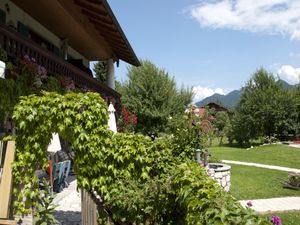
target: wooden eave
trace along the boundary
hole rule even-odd
[[[57,36],[61,38],[67,38],[71,47],[73,48],[89,60],[105,60],[112,58],[115,60],[122,60],[132,65],[139,66],[140,63],[111,9],[106,0],[29,0],[12,0],[15,4],[21,8],[27,13],[38,21]]]

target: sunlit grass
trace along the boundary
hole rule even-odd
[[[288,147],[290,146],[280,144],[276,145],[272,145],[250,148],[249,150],[235,147],[209,147],[209,151],[212,155],[220,160],[233,160],[238,161],[258,163],[265,164],[280,166],[295,168],[300,168],[300,148]]]
[[[275,170],[265,169],[255,167],[235,165],[231,165],[231,194],[239,200],[246,200],[268,198],[280,197],[291,196],[300,196],[300,191],[283,188],[278,179],[276,178],[287,179],[288,177],[288,172],[279,171]]]
[[[296,211],[292,212],[277,213],[269,214],[265,214],[271,218],[272,215],[276,215],[280,217],[283,225],[299,225],[300,223],[300,211]]]

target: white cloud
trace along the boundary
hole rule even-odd
[[[253,32],[265,32],[271,34],[278,34],[287,35],[292,39],[300,40],[300,0],[213,0],[215,1],[205,2],[203,1],[199,4],[192,6],[190,10],[191,16],[197,20],[202,27],[221,28],[225,28],[237,30],[243,30]]]
[[[194,102],[198,102],[199,101],[216,93],[223,95],[225,94],[224,90],[220,88],[213,89],[208,87],[196,86],[192,88],[192,90],[194,94]]]
[[[295,68],[289,65],[283,65],[277,72],[280,78],[287,81],[288,83],[292,84],[296,84],[300,82],[300,68]]]

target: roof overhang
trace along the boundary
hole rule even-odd
[[[68,39],[69,45],[90,61],[105,60],[112,58],[116,61],[120,59],[138,67],[140,63],[119,24],[106,0],[39,0],[38,2],[35,0],[12,0],[16,5],[22,9],[49,30],[59,37]]]

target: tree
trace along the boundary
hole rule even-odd
[[[255,139],[261,137],[270,137],[275,135],[279,137],[287,134],[293,130],[296,112],[292,95],[277,82],[272,74],[261,68],[254,73],[252,77],[247,83],[245,87],[239,103],[237,107],[237,111],[232,122],[232,126],[233,132],[230,133],[234,136],[232,138],[241,143],[246,143],[251,139]]]
[[[108,70],[107,67],[107,62],[105,61],[99,61],[94,65],[94,69],[93,69],[95,73],[96,77],[96,79],[102,82],[105,82],[106,81],[107,71]]]
[[[214,120],[214,125],[218,132],[217,136],[218,135],[220,139],[220,144],[222,144],[223,138],[225,135],[225,128],[228,124],[229,122],[229,118],[228,113],[224,111],[219,111],[221,112],[217,112],[215,122]]]
[[[137,123],[136,130],[145,134],[156,136],[159,132],[165,132],[168,118],[183,113],[188,104],[190,104],[192,99],[192,90],[182,87],[178,91],[174,78],[171,78],[165,70],[157,68],[153,63],[147,60],[141,60],[141,67],[128,67],[128,79],[119,86],[118,85],[118,90],[122,95],[122,104],[132,112],[136,113],[138,122]]]
[[[292,99],[294,100],[295,112],[296,110],[295,117],[296,117],[294,125],[295,125],[295,134],[298,135],[300,134],[300,83],[298,85],[297,83],[295,90],[294,88],[291,93],[292,95]]]

